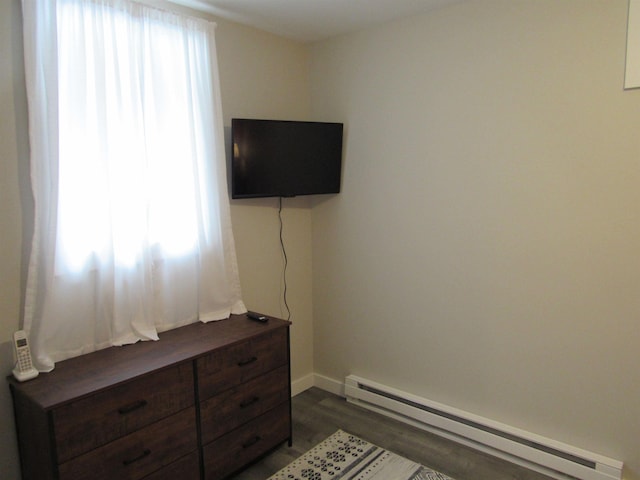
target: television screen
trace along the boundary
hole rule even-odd
[[[341,177],[343,124],[337,123],[270,120],[245,119],[232,119],[231,135],[232,139],[231,184],[232,198],[271,197],[275,196],[286,197],[317,194],[339,193]]]

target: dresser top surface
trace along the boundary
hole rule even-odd
[[[270,317],[268,322],[262,323],[251,320],[244,315],[233,315],[228,319],[206,323],[199,322],[161,333],[158,341],[146,341],[120,347],[111,347],[57,363],[55,368],[52,372],[40,374],[36,379],[22,383],[9,379],[12,386],[17,392],[28,397],[44,409],[49,409],[98,391],[115,386],[132,379],[176,364],[194,359],[216,349],[232,345],[280,328],[289,328],[290,322]]]

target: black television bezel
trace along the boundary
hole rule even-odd
[[[340,193],[342,180],[342,169],[344,138],[344,124],[339,122],[302,121],[298,120],[261,119],[253,118],[232,118],[231,125],[231,132],[230,173],[229,171],[230,193],[232,199],[267,198],[274,197],[290,197],[316,195],[335,194]],[[333,160],[333,174],[337,176],[337,184],[326,185],[311,189],[302,189],[291,186],[279,191],[273,190],[257,192],[237,192],[238,188],[236,174],[238,169],[235,151],[235,139],[234,126],[237,122],[264,123],[293,126],[294,125],[311,125],[339,127],[339,158]]]

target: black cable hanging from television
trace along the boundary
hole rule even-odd
[[[279,208],[278,213],[280,228],[279,232],[279,236],[282,253],[284,258],[283,279],[284,284],[283,291],[283,298],[285,307],[287,311],[287,321],[290,321],[291,316],[291,312],[288,304],[287,297],[287,284],[286,275],[288,260],[284,243],[283,238],[283,231],[282,208],[283,198],[279,196]]]

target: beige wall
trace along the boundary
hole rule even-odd
[[[0,376],[7,376],[12,368],[11,335],[19,326],[22,294],[25,272],[22,259],[24,249],[29,245],[33,212],[30,198],[26,104],[23,67],[20,0],[0,1],[0,196]],[[229,126],[231,117],[307,118],[310,107],[308,71],[308,49],[302,45],[216,18],[218,24],[217,37],[225,125]],[[279,242],[279,229],[276,200],[233,201],[232,218],[244,297],[249,308],[280,316],[282,260]],[[299,383],[312,374],[311,269],[311,214],[307,200],[285,200],[283,214],[285,243],[289,257],[288,282],[288,297],[292,312],[292,379]],[[9,389],[5,384],[0,390],[0,477],[9,480],[18,479],[19,470]],[[164,2],[151,0],[147,3],[167,6]]]
[[[314,115],[326,115],[346,123],[347,138],[342,194],[312,209],[315,372],[337,380],[355,374],[548,437],[626,461],[626,479],[640,479],[640,189],[640,90],[623,91],[627,0],[476,0],[315,45],[312,50],[312,106]]]

